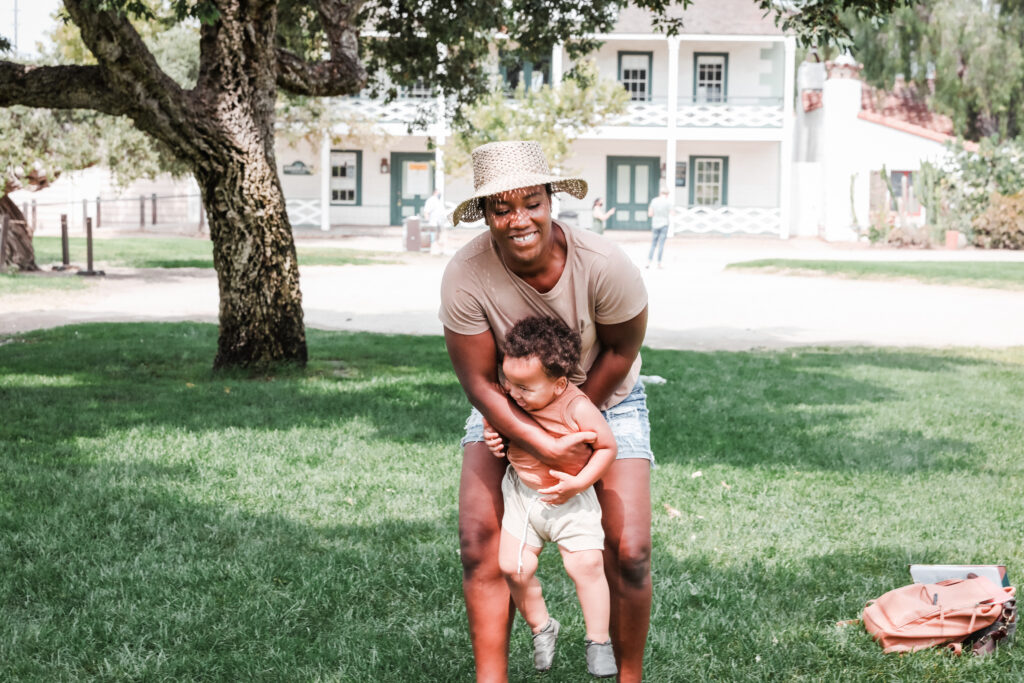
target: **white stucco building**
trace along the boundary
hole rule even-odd
[[[563,171],[584,174],[591,187],[587,200],[563,199],[559,210],[576,212],[586,228],[593,199],[605,196],[605,207],[618,209],[608,223],[609,229],[647,229],[646,206],[665,181],[679,208],[677,220],[683,230],[726,233],[739,232],[788,235],[795,86],[795,40],[781,32],[750,0],[696,0],[684,14],[684,34],[670,38],[653,31],[648,13],[631,7],[622,11],[614,31],[599,37],[604,43],[594,56],[601,75],[620,81],[632,97],[626,114],[577,140]],[[418,212],[436,185],[450,203],[470,194],[471,178],[445,177],[442,151],[428,151],[428,137],[443,145],[448,135],[439,101],[428,129],[407,134],[407,125],[418,108],[431,101],[428,91],[413,92],[389,105],[361,98],[345,98],[335,103],[344,111],[373,121],[387,136],[386,144],[312,147],[278,144],[277,153],[292,220],[298,223],[365,225],[399,225],[404,217]],[[563,47],[555,46],[548,61],[522,64],[504,75],[511,86],[520,78],[532,84],[558,83],[571,66]]]
[[[631,96],[626,113],[577,139],[562,171],[585,176],[591,187],[586,200],[560,199],[559,211],[576,213],[579,226],[589,228],[593,199],[603,196],[606,208],[616,207],[608,229],[647,230],[646,205],[665,182],[675,202],[678,232],[820,237],[830,240],[859,240],[880,208],[892,203],[917,220],[925,219],[912,191],[922,160],[939,158],[951,138],[952,121],[931,113],[904,89],[882,94],[863,85],[853,59],[795,65],[795,37],[785,35],[751,0],[695,0],[682,14],[686,28],[674,38],[653,31],[648,13],[631,7],[622,10],[613,32],[599,36],[603,45],[592,55],[602,76],[619,81]],[[442,147],[450,135],[441,100],[425,87],[411,89],[391,104],[366,97],[335,98],[331,103],[341,121],[319,147],[278,136],[276,147],[278,168],[292,225],[321,227],[401,225],[405,217],[419,213],[436,186],[450,205],[471,194],[472,178],[445,175]],[[101,225],[138,225],[174,214],[197,226],[203,219],[194,181],[139,182],[124,191],[115,190],[100,169],[64,175],[50,190],[14,197],[20,205],[36,199],[43,214],[69,212],[73,229],[81,226],[86,215],[104,216]],[[572,66],[563,47],[555,45],[549,57],[535,63],[506,59],[500,73],[507,86],[557,84]],[[883,165],[899,198],[887,197],[880,175]],[[426,128],[408,129],[418,113],[426,113]],[[170,195],[174,201],[151,201],[151,195]],[[331,137],[348,141],[332,146]]]

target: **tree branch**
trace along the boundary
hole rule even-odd
[[[179,111],[189,101],[186,92],[161,69],[152,54],[126,16],[112,11],[100,11],[87,7],[90,3],[82,0],[65,0],[64,5],[75,24],[80,28],[83,41],[96,58],[104,80],[119,96],[128,100],[125,106],[139,125],[155,134],[158,122],[167,120],[169,112]]]
[[[69,109],[76,108],[91,109],[114,115],[129,114],[129,103],[106,83],[101,69],[97,66],[64,65],[60,66],[33,66],[0,60],[0,107],[15,105],[46,108]]]
[[[366,71],[356,55],[352,59],[323,61],[313,64],[307,62],[288,50],[277,48],[277,83],[279,87],[294,94],[312,96],[334,96],[356,94],[363,88],[367,79]]]
[[[358,40],[358,31],[352,28],[365,0],[318,0],[318,11],[320,22],[327,37],[330,59],[315,63],[308,62],[297,55],[283,48],[277,48],[278,86],[294,94],[314,96],[326,96],[345,95],[358,93],[366,83],[367,75],[359,55]]]

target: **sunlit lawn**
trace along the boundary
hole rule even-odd
[[[310,367],[265,378],[210,374],[217,328],[198,324],[107,324],[68,327],[0,340],[0,680],[196,680],[469,681],[473,672],[461,595],[456,523],[460,433],[469,408],[448,364],[441,338],[310,332]],[[1017,681],[1024,677],[1024,651],[1009,648],[986,660],[930,652],[886,657],[859,627],[836,627],[836,621],[857,617],[865,601],[909,581],[908,562],[1004,562],[1014,579],[1024,576],[1024,466],[1024,350],[897,350],[868,348],[739,353],[644,351],[645,372],[668,380],[648,388],[658,466],[653,475],[655,597],[646,669],[648,681],[739,680],[846,680]],[[540,678],[532,674],[527,628],[516,620],[510,680],[587,681],[582,658],[583,625],[571,585],[549,548],[540,567],[552,611],[565,625],[554,670]]]
[[[82,277],[75,277],[71,274],[57,274],[50,272],[34,273],[5,272],[0,274],[0,297],[7,295],[30,294],[45,291],[70,291],[82,289],[88,286],[89,280]]]
[[[791,275],[822,275],[862,279],[881,279],[908,278],[931,284],[960,285],[1017,290],[1024,289],[1024,262],[966,261],[906,261],[902,262],[866,261],[822,261],[791,259],[764,259],[729,264],[728,268]]]
[[[213,268],[212,243],[207,239],[183,237],[123,237],[94,239],[94,261],[109,266],[144,268],[167,268],[186,267]],[[395,255],[342,248],[305,246],[299,243],[297,247],[299,265],[342,265],[379,263],[393,260]],[[39,265],[61,263],[61,243],[58,237],[35,237],[33,241],[36,252],[36,260]],[[84,266],[87,258],[85,238],[70,238],[69,243],[69,260],[74,264]]]

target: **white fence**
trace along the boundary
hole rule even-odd
[[[312,199],[286,198],[286,211],[290,222],[292,226],[320,226],[321,218],[321,202],[320,198]]]
[[[781,213],[779,207],[728,207],[690,206],[692,207],[676,207],[676,213],[673,219],[673,232],[682,233],[755,234],[764,234],[777,235],[781,234]]]

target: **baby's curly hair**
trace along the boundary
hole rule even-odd
[[[535,356],[539,359],[547,375],[551,378],[568,377],[579,362],[581,351],[581,339],[578,333],[561,320],[553,317],[534,316],[519,320],[506,334],[503,352],[503,357],[520,358]]]

